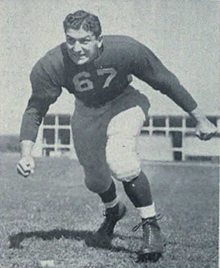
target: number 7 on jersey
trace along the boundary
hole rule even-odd
[[[80,72],[73,77],[73,82],[75,86],[76,90],[82,92],[94,89],[94,87],[93,82],[89,78],[91,77],[90,73],[86,72]],[[107,77],[103,86],[103,88],[104,88],[108,87],[111,82],[116,75],[117,73],[115,69],[113,68],[106,68],[102,69],[98,69],[96,73],[100,76],[107,75]]]

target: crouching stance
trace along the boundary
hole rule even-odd
[[[18,172],[25,177],[34,172],[34,161],[31,155],[32,148],[37,136],[38,128],[50,105],[55,102],[62,92],[62,88],[67,89],[69,93],[75,95],[75,110],[72,119],[72,130],[75,149],[79,160],[84,169],[86,186],[91,191],[99,195],[105,206],[105,218],[97,233],[110,238],[118,221],[122,219],[126,212],[126,207],[117,197],[115,184],[113,178],[121,182],[128,197],[140,213],[141,221],[134,229],[135,230],[142,226],[143,232],[143,244],[139,254],[141,260],[157,261],[162,254],[164,245],[160,230],[148,179],[142,171],[136,150],[138,137],[144,122],[147,116],[150,105],[146,96],[130,86],[132,74],[155,89],[166,95],[197,121],[197,136],[204,140],[210,139],[216,131],[215,126],[211,124],[199,110],[196,102],[188,92],[179,82],[175,75],[170,72],[153,53],[150,49],[132,38],[124,36],[102,36],[100,23],[98,17],[81,10],[67,16],[63,23],[66,41],[51,50],[36,63],[31,73],[30,77],[32,88],[32,94],[24,114],[21,127],[21,159],[17,166]]]

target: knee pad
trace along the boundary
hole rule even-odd
[[[135,138],[129,138],[122,137],[122,139],[121,140],[118,136],[117,138],[110,137],[107,143],[106,150],[106,159],[111,173],[113,177],[119,181],[125,181],[129,182],[135,178],[140,174],[141,170],[140,161],[138,156],[136,152],[136,143]]]

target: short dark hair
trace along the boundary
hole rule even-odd
[[[102,31],[100,22],[98,17],[83,10],[79,10],[74,13],[71,13],[67,15],[63,23],[64,31],[66,32],[68,28],[72,28],[73,29],[78,30],[82,27],[85,31],[89,31],[93,32],[96,37],[100,36]]]

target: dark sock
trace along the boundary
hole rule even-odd
[[[106,192],[97,194],[100,196],[100,197],[103,203],[107,203],[111,202],[116,199],[117,195],[116,197],[116,189],[114,181],[112,179],[112,182],[109,188]]]
[[[129,182],[123,182],[124,189],[127,195],[135,207],[145,207],[151,205],[153,203],[151,191],[149,182],[146,176],[142,171],[140,174],[140,175],[131,181]]]

